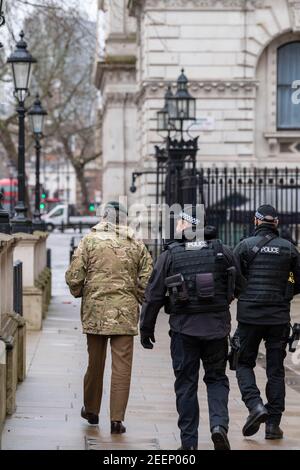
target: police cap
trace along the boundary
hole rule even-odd
[[[194,225],[196,226],[201,224],[201,221],[199,217],[199,209],[197,215],[197,206],[195,205],[188,205],[190,206],[185,206],[183,210],[178,214],[178,218],[184,220],[188,222],[192,225]]]
[[[277,222],[278,220],[278,215],[276,209],[272,206],[268,204],[264,204],[259,207],[255,213],[255,217],[259,220],[271,223]]]

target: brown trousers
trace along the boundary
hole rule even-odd
[[[87,334],[87,345],[89,358],[88,367],[84,379],[84,405],[87,412],[98,415],[100,411],[103,388],[103,380],[108,339],[110,339],[112,362],[111,389],[110,390],[110,417],[111,421],[123,421],[128,401],[130,387],[133,352],[133,343],[134,337],[129,335],[116,335],[110,336]]]

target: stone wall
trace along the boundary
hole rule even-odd
[[[0,437],[3,424],[6,414],[11,414],[15,411],[16,403],[16,390],[18,382],[24,380],[26,368],[26,353],[25,349],[26,341],[26,324],[23,318],[14,312],[13,305],[13,254],[17,241],[17,237],[8,235],[0,234],[0,277],[1,281],[0,298]]]
[[[136,53],[136,92],[137,120],[131,119],[130,125],[135,136],[136,170],[154,166],[154,145],[162,143],[162,137],[156,133],[156,113],[163,105],[163,99],[167,83],[172,81],[173,87],[182,67],[190,80],[190,91],[197,99],[197,116],[203,121],[191,135],[200,135],[199,165],[236,166],[294,166],[298,164],[300,155],[298,150],[282,150],[281,143],[295,144],[300,141],[300,131],[281,132],[276,129],[276,106],[277,48],[284,43],[300,39],[300,2],[292,0],[128,0],[128,12],[136,21],[136,37],[135,52],[131,43],[130,54]],[[121,136],[122,120],[128,122],[120,108],[103,127],[106,139],[105,166],[112,169],[106,173],[108,187],[111,175],[114,182],[121,182],[120,166],[114,162],[112,143],[116,134]],[[116,17],[109,22],[106,55],[112,50],[110,40],[124,16],[124,0],[114,0],[113,2],[101,1],[99,6],[105,8],[110,19],[115,11],[120,13],[118,26]],[[151,176],[139,181],[140,190],[135,196],[144,198],[152,193]],[[126,46],[114,41],[113,55],[118,55]],[[110,90],[113,95],[124,79],[115,74],[115,88]],[[119,186],[120,193],[127,193],[129,186],[124,178]],[[118,155],[121,160],[125,144],[119,139]],[[108,98],[107,89],[102,86],[104,101]],[[133,159],[130,168],[135,164]]]
[[[203,165],[245,165],[254,164],[258,165],[286,163],[286,157],[270,150],[269,141],[276,133],[276,51],[279,44],[299,39],[298,4],[287,0],[259,1],[224,1],[146,0],[130,2],[131,12],[137,16],[140,27],[138,42],[138,66],[141,70],[139,86],[139,102],[140,122],[144,128],[142,133],[145,137],[139,149],[143,160],[153,155],[153,146],[159,139],[155,130],[156,111],[162,106],[166,82],[175,80],[183,66],[191,82],[190,90],[197,99],[197,115],[201,118],[210,118],[211,130],[198,132],[200,139],[199,159]],[[267,69],[262,66],[258,68],[262,55],[269,48],[271,66]],[[300,132],[295,130],[293,137],[299,138]],[[290,156],[290,161],[295,163],[295,155]]]
[[[41,232],[34,232],[34,234],[17,233],[12,236],[0,233],[0,279],[1,283],[0,296],[0,438],[5,415],[14,413],[16,406],[16,390],[18,382],[23,381],[26,375],[26,329],[38,330],[42,328],[42,321],[46,314],[51,297],[51,273],[46,264],[46,243],[48,234]],[[15,261],[22,261],[23,283],[23,317],[15,313],[13,305],[13,265]]]
[[[136,80],[136,19],[129,17],[126,6],[128,0],[114,0],[110,2],[104,0],[99,2],[99,7],[106,12],[106,44],[104,57],[97,57],[95,81],[97,87],[101,90],[103,99],[102,108],[102,136],[101,140],[102,150],[102,188],[104,200],[118,199],[119,194],[125,194],[130,184],[131,174],[137,164],[136,142],[137,116],[135,98],[137,89]]]

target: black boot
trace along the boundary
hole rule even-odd
[[[266,426],[265,435],[265,439],[273,440],[282,439],[283,437],[283,433],[282,429],[278,425],[271,423],[267,423]]]
[[[227,435],[227,431],[221,426],[216,426],[212,428],[211,433],[211,437],[214,444],[215,451],[216,450],[231,450],[229,441]]]
[[[98,415],[94,415],[96,414],[86,412],[85,408],[83,407],[82,406],[81,413],[81,417],[87,420],[90,425],[98,425],[99,421],[99,419]]]
[[[126,432],[126,428],[122,423],[121,421],[111,421],[111,434],[122,434]]]
[[[266,422],[268,415],[267,409],[263,406],[264,405],[260,403],[254,407],[251,411],[243,428],[242,432],[244,436],[251,436],[258,432],[259,428],[260,428],[260,424]]]

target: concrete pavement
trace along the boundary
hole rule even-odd
[[[111,436],[109,418],[109,387],[110,357],[107,358],[104,393],[99,428],[89,426],[80,417],[80,409],[82,405],[82,381],[87,361],[85,338],[82,334],[79,317],[79,302],[70,296],[64,284],[64,272],[68,263],[68,254],[70,235],[53,234],[49,240],[49,245],[52,249],[54,295],[48,316],[44,323],[42,332],[28,333],[28,374],[24,383],[19,386],[17,397],[17,411],[6,423],[2,438],[2,449],[132,449],[178,449],[180,443],[173,387],[173,374],[170,357],[167,319],[166,315],[160,315],[156,334],[157,342],[153,351],[143,350],[136,339],[131,393],[126,421],[127,433],[121,436]],[[241,430],[247,416],[247,411],[241,400],[234,374],[229,372],[231,385],[230,402],[230,440],[233,449],[300,449],[300,396],[296,389],[287,386],[287,409],[282,423],[286,438],[281,441],[265,441],[263,425],[258,434],[248,439],[243,438]],[[214,449],[210,439],[205,385],[200,380],[199,391],[201,418],[199,430],[199,449]],[[265,370],[258,365],[257,372],[258,381],[263,392]]]

